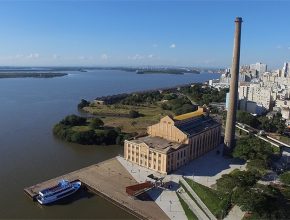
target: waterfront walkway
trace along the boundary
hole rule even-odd
[[[163,220],[168,219],[167,215],[162,211],[154,201],[147,200],[145,201],[139,200],[128,196],[125,190],[126,186],[137,184],[137,182],[123,166],[119,162],[116,158],[105,161],[70,173],[24,189],[29,196],[33,198],[37,195],[40,190],[47,188],[57,184],[59,180],[63,179],[67,179],[71,181],[75,180],[79,180],[92,191],[135,216],[141,219],[150,219]]]

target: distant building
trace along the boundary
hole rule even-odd
[[[289,67],[290,69],[290,63],[288,62],[289,63],[285,62],[283,66],[282,72],[282,76],[287,77],[288,77],[290,72]]]
[[[251,113],[260,115],[266,111],[271,110],[273,106],[273,100],[272,93],[270,88],[261,87],[260,84],[255,83],[247,84],[241,84],[239,87],[238,92],[239,90],[240,109]]]
[[[201,107],[196,112],[180,115],[173,118],[167,116],[161,119],[159,123],[148,127],[147,132],[150,135],[132,140],[125,140],[124,147],[124,158],[129,161],[164,174],[169,173],[188,163],[190,161],[202,155],[218,146],[220,142],[221,130],[221,125],[210,117],[208,115]]]
[[[262,74],[266,72],[267,70],[267,65],[259,62],[260,63],[252,64],[250,66],[250,70],[255,70],[260,74]]]
[[[98,105],[103,105],[108,104],[103,100],[95,100],[94,99],[93,104]]]
[[[282,118],[287,119],[285,120],[289,120],[290,118],[290,111],[289,107],[282,107],[281,110]]]

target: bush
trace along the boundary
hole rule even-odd
[[[140,113],[139,112],[134,110],[130,110],[129,115],[130,118],[136,118],[140,117]]]
[[[104,122],[99,118],[93,118],[90,123],[89,125],[92,129],[96,129],[101,127],[104,126]]]

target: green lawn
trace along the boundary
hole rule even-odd
[[[290,138],[285,136],[280,136],[280,141],[281,141],[287,144],[290,144]]]
[[[186,215],[188,220],[198,220],[197,216],[195,215],[184,200],[180,197],[178,193],[176,193],[178,198],[179,198],[179,200]]]
[[[72,130],[78,132],[82,132],[90,130],[90,127],[88,126],[74,126],[73,125]]]
[[[208,208],[212,213],[214,215],[219,218],[220,217],[225,215],[228,209],[229,205],[229,199],[227,196],[222,194],[215,190],[209,188],[193,181],[189,179],[185,178],[187,182],[195,192]]]

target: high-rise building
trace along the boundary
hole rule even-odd
[[[283,66],[282,72],[282,76],[286,77],[290,75],[289,66],[290,68],[290,63],[288,62],[289,63],[285,62]]]
[[[260,74],[262,74],[266,72],[267,70],[267,65],[259,62],[260,63],[252,64],[250,66],[250,70],[255,70]]]

